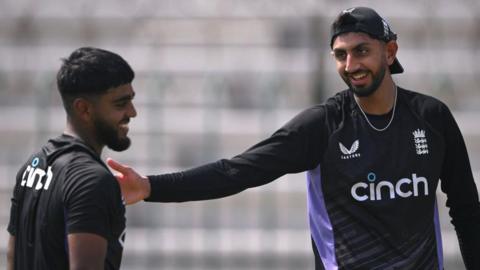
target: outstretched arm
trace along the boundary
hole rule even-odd
[[[119,173],[115,175],[121,188],[122,194],[124,198],[127,205],[136,203],[149,197],[150,195],[150,183],[147,177],[143,176],[138,173],[133,169],[110,158],[107,158],[107,164],[113,169]]]
[[[229,159],[223,159],[186,170],[172,173],[144,176],[140,175],[129,167],[108,159],[107,164],[113,169],[121,173],[117,177],[127,204],[135,203],[143,199],[150,202],[178,202],[217,199],[238,193],[246,189],[266,184],[287,173],[296,173],[315,168],[319,163],[326,146],[326,134],[328,130],[324,117],[325,115],[323,106],[316,106],[304,111],[278,130],[270,137],[258,143],[241,154]]]

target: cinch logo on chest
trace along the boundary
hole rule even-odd
[[[39,163],[39,158],[35,157],[32,161],[31,165],[28,165],[22,176],[21,186],[25,186],[31,189],[36,181],[35,190],[43,189],[47,190],[50,184],[53,177],[53,174],[50,165],[47,169],[47,172],[40,168],[36,168]]]
[[[359,148],[359,140],[355,140],[351,146],[350,149],[347,149],[340,141],[339,144],[340,151],[344,154],[342,156],[341,154],[341,159],[347,159],[358,158],[361,156],[359,152],[358,154],[357,152]]]
[[[355,183],[351,188],[351,194],[354,199],[358,201],[364,201],[368,200],[373,201],[378,201],[383,199],[381,194],[388,194],[388,199],[396,199],[398,196],[402,198],[417,197],[422,195],[420,192],[420,186],[423,186],[423,195],[427,197],[429,193],[428,186],[428,180],[424,177],[419,177],[414,173],[412,174],[412,178],[402,178],[395,183],[388,181],[382,181],[376,182],[377,178],[375,173],[371,172],[367,174],[367,181],[370,183],[361,182]]]

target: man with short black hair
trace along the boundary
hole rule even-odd
[[[127,136],[129,119],[137,115],[132,100],[135,94],[131,84],[134,78],[134,72],[126,61],[117,54],[97,48],[84,47],[74,51],[63,63],[57,75],[57,84],[67,115],[67,124],[63,134],[50,140],[37,152],[30,157],[18,172],[12,200],[11,213],[8,229],[10,236],[8,247],[8,270],[97,269],[119,269],[121,261],[125,236],[125,208],[119,185],[100,157],[104,145],[119,152],[129,148],[130,140]]]
[[[397,87],[391,74],[404,72],[396,56],[397,50],[396,35],[385,20],[370,8],[358,7],[341,11],[332,25],[330,42],[338,73],[348,86],[348,90],[341,91],[323,103],[303,111],[267,139],[255,145],[240,155],[181,172],[144,177],[132,169],[110,159],[106,163],[121,173],[118,177],[127,203],[134,203],[140,200],[160,202],[176,202],[218,198],[234,194],[249,188],[266,184],[285,174],[307,171],[309,221],[316,269],[443,269],[443,256],[436,200],[436,190],[441,178],[441,188],[448,198],[447,202],[467,269],[480,269],[480,205],[464,141],[455,120],[445,104],[432,97]]]

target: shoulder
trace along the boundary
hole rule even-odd
[[[340,92],[329,98],[323,103],[314,105],[306,109],[301,112],[291,120],[289,124],[298,126],[323,125],[327,125],[331,122],[337,122],[341,121],[345,111],[351,109],[351,98],[349,94],[348,89]]]
[[[83,153],[80,151],[71,156],[72,158],[65,160],[62,176],[64,185],[64,192],[66,196],[74,192],[105,192],[107,193],[117,189],[118,184],[115,179],[112,173],[101,163],[102,161],[94,159],[89,153]]]
[[[445,103],[434,97],[420,93],[408,90],[403,89],[399,89],[400,93],[407,103],[407,105],[413,113],[420,119],[425,122],[433,128],[439,132],[444,133],[445,131],[457,126],[456,122],[449,108]]]
[[[416,112],[421,116],[433,116],[447,112],[449,109],[447,105],[443,102],[436,98],[432,96],[409,90],[405,89],[399,88],[399,93],[405,100],[412,110]]]
[[[86,175],[109,176],[113,176],[100,159],[92,156],[90,153],[82,151],[72,151],[61,156],[54,162],[54,166],[61,166],[65,168],[65,173],[71,176],[74,176],[78,174],[85,176]]]

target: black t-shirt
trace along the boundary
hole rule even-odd
[[[15,238],[15,269],[30,270],[40,269],[44,270],[61,269],[69,269],[67,235],[73,233],[91,233],[96,234],[106,239],[108,243],[108,248],[105,260],[105,269],[119,269],[121,260],[125,235],[125,207],[122,198],[120,188],[114,177],[94,151],[79,140],[67,135],[63,135],[49,141],[40,151],[32,155],[18,172],[12,200],[11,214],[8,230]]]
[[[432,97],[399,88],[395,111],[383,116],[367,116],[377,129],[381,129],[389,123],[390,117],[394,117],[389,127],[381,132],[371,127],[358,107],[350,91],[342,91],[322,104],[309,108],[295,117],[270,137],[237,156],[178,173],[150,176],[151,196],[146,201],[185,201],[217,198],[237,193],[245,189],[265,184],[285,174],[307,171],[308,201],[309,219],[316,265],[316,269],[443,269],[443,257],[435,194],[440,178],[442,191],[447,194],[447,203],[459,240],[463,257],[468,269],[480,269],[480,256],[475,256],[480,248],[480,209],[477,191],[473,178],[465,145],[457,124],[446,105]]]

